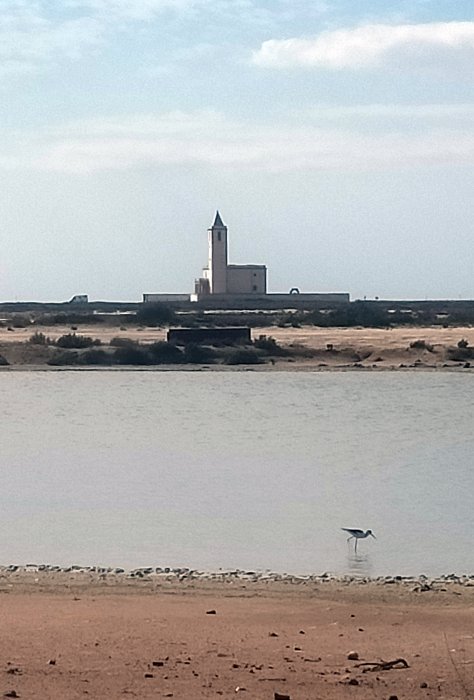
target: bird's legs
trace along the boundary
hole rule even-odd
[[[352,535],[347,540],[348,544],[350,541],[350,540],[354,539],[354,547],[355,555],[357,552],[357,547],[358,541],[356,537]]]

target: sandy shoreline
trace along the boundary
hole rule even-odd
[[[257,339],[261,336],[271,336],[283,348],[290,352],[291,356],[276,356],[262,365],[238,366],[215,365],[127,366],[52,366],[47,364],[55,352],[56,348],[32,344],[28,342],[34,330],[39,330],[54,341],[60,336],[72,332],[70,327],[53,326],[49,327],[15,329],[11,332],[4,328],[0,328],[0,352],[11,364],[1,368],[5,371],[23,369],[61,371],[79,370],[84,371],[120,371],[132,369],[136,371],[227,371],[333,371],[361,370],[365,371],[396,370],[441,370],[471,372],[474,367],[474,362],[455,356],[458,342],[465,341],[471,350],[474,346],[474,327],[400,327],[388,329],[366,328],[323,328],[308,326],[297,328],[264,327],[252,329],[252,339]],[[106,348],[114,337],[127,338],[145,345],[166,339],[166,328],[138,328],[132,327],[121,330],[114,326],[98,325],[80,327],[76,333],[99,339]]]
[[[244,697],[275,700],[275,693],[297,700],[348,698],[467,698],[474,688],[474,587],[448,578],[426,591],[416,590],[412,581],[368,582],[326,579],[252,580],[251,572],[225,579],[211,578],[199,580],[169,573],[145,574],[141,577],[95,571],[6,571],[0,571],[0,610],[3,633],[0,637],[1,675],[0,693],[23,698],[144,698],[171,697],[183,699]],[[385,669],[366,664],[402,658],[407,663]],[[358,654],[356,659],[348,660],[350,652]]]

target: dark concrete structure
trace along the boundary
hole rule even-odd
[[[209,344],[221,343],[224,344],[247,344],[251,342],[250,328],[246,327],[216,327],[214,328],[179,328],[169,329],[167,335],[167,342],[177,345],[185,345],[190,343]]]

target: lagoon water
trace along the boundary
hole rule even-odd
[[[4,372],[0,374],[1,522],[0,563],[31,563],[187,566],[208,569],[226,568],[263,569],[307,573],[358,571],[363,574],[474,573],[474,375],[457,373],[150,372],[146,371],[50,372]],[[340,527],[371,528],[378,538],[359,542],[359,556],[355,558]]]

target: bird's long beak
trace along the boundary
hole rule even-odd
[[[372,533],[370,533],[373,538],[376,539],[376,536]]]

